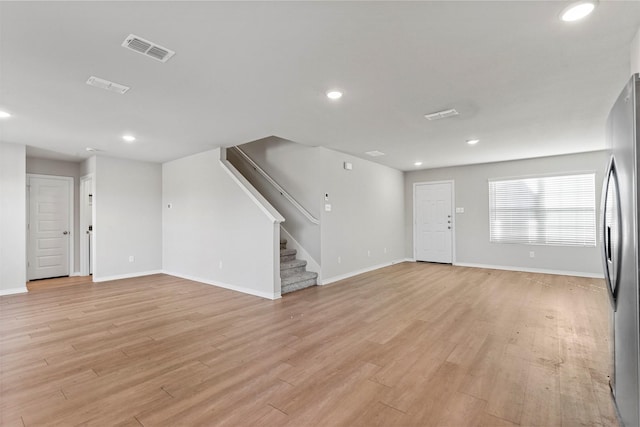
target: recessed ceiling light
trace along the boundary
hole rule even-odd
[[[128,142],[133,142],[137,139],[134,136],[130,135],[125,135],[121,138],[125,141]]]
[[[470,145],[474,145],[478,143],[479,141],[479,139],[470,139],[465,142]]]
[[[7,118],[11,117],[11,114],[7,112],[3,111],[0,111],[0,118]]]
[[[561,19],[566,22],[571,22],[579,20],[587,16],[595,9],[596,3],[595,1],[580,1],[571,4],[562,11],[561,15]]]
[[[329,99],[336,100],[341,98],[343,94],[339,91],[334,90],[332,91],[328,91],[326,95]]]
[[[414,163],[414,166],[421,166],[423,163],[419,161],[418,161]]]

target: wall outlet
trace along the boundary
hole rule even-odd
[[[132,255],[130,255],[128,259],[130,263],[133,263],[135,261],[135,257]]]
[[[223,267],[223,263],[220,259],[219,264],[219,269],[222,269]]]
[[[338,264],[341,264],[341,258],[339,255],[337,259]]]
[[[325,204],[325,210],[326,212],[330,212],[332,209],[332,208],[331,204]]]
[[[371,252],[369,249],[367,252],[367,256],[370,257],[371,257]]]
[[[172,203],[168,203],[167,206],[168,209],[171,209],[172,207]]]
[[[530,251],[529,253],[529,257],[531,258],[535,258],[535,253],[534,251]]]
[[[383,250],[383,253],[386,254],[387,253],[387,249],[386,246]]]

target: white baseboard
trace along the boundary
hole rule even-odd
[[[70,278],[71,277],[81,276],[81,273],[79,272],[74,272],[70,274]]]
[[[0,296],[11,295],[25,293],[29,292],[26,286],[23,287],[20,287],[4,289],[0,289]]]
[[[506,266],[492,265],[469,263],[455,263],[454,266],[466,267],[490,269],[536,273],[579,277],[596,278],[600,279],[604,278],[603,274],[597,273],[558,270],[544,269],[522,267]]]
[[[154,270],[150,271],[131,273],[127,274],[97,277],[94,274],[92,280],[96,283],[124,279],[133,278],[163,273],[163,270]]]
[[[385,263],[376,265],[362,269],[353,271],[345,274],[334,276],[330,278],[323,280],[322,285],[325,285],[342,280],[365,273],[396,264],[406,261],[404,259],[400,259],[389,262]]]
[[[198,282],[205,284],[214,286],[239,292],[272,300],[281,299],[281,293],[271,293],[259,291],[252,289],[240,286],[232,285],[220,282],[183,274],[167,271],[163,271],[164,274]]]
[[[400,262],[416,262],[416,259],[414,258],[405,258],[405,259]]]

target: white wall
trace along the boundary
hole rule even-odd
[[[605,151],[525,160],[407,172],[405,176],[405,220],[406,224],[405,239],[406,243],[405,252],[407,257],[413,257],[413,184],[417,182],[448,180],[455,180],[455,207],[464,207],[464,214],[455,214],[455,239],[456,251],[455,258],[457,264],[492,266],[535,271],[564,272],[582,275],[602,277],[602,269],[599,246],[587,248],[489,243],[489,230],[488,179],[492,178],[525,176],[530,175],[591,171],[596,172],[596,190],[597,222],[599,222],[599,208],[602,182],[608,158]],[[529,258],[529,251],[535,251],[535,258]]]
[[[0,295],[22,292],[26,292],[26,177],[26,155],[25,146],[0,142]]]
[[[383,265],[387,265],[404,259],[404,196],[403,192],[404,178],[402,172],[379,164],[320,147],[318,161],[322,169],[323,195],[328,194],[330,203],[331,211],[322,211],[321,218],[322,252],[322,282],[326,283]],[[353,166],[353,170],[345,170],[343,166],[344,162],[350,162]]]
[[[283,226],[321,265],[322,283],[326,283],[399,260],[404,258],[404,212],[403,175],[400,171],[349,155],[320,147],[310,147],[273,137],[240,146],[245,152],[302,205],[321,221],[320,226],[313,226],[292,208],[290,204],[268,186],[240,161],[234,159],[234,164],[239,165],[250,180],[278,210],[286,219]],[[349,171],[344,169],[344,162],[351,162],[354,169]],[[319,233],[320,242],[312,241],[314,229]],[[324,211],[325,203],[331,204],[331,212]],[[325,202],[324,194],[328,194],[329,200]],[[301,234],[301,230],[310,230]]]
[[[39,158],[27,157],[26,162],[26,173],[71,177],[73,178],[74,218],[72,233],[74,240],[74,271],[70,273],[77,273],[80,269],[80,231],[79,222],[80,218],[79,207],[79,183],[81,164],[77,162],[72,162],[57,160]]]
[[[94,221],[94,255],[95,263],[93,271],[94,281],[101,281],[124,277],[130,277],[162,271],[162,169],[160,164],[97,156],[95,160],[94,182],[95,193],[93,198],[95,216]],[[129,261],[130,256],[134,256],[134,262]],[[86,166],[92,166],[90,161]]]
[[[631,44],[630,55],[630,74],[632,75],[640,72],[640,27]]]
[[[279,272],[276,268],[279,226],[254,203],[220,164],[220,148],[162,164],[163,214],[163,269],[168,274],[179,276],[268,298],[280,298]]]

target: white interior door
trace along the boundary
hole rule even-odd
[[[453,226],[452,203],[452,182],[434,183],[415,184],[414,203],[415,209],[414,216],[415,230],[414,237],[415,257],[417,261],[423,261],[443,263],[452,263],[453,254],[452,247]]]
[[[71,231],[70,222],[70,205],[72,186],[72,179],[60,177],[37,177],[31,176],[28,178],[29,208],[28,230],[29,235],[28,279],[31,280],[69,275],[70,262],[69,264]]]

